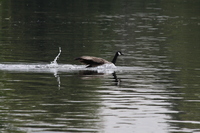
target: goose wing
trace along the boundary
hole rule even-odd
[[[109,63],[109,62],[101,58],[90,56],[82,56],[77,58],[74,60],[79,60],[80,62],[84,64],[89,65],[88,67],[92,67],[100,65],[107,63]]]

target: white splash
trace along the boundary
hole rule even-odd
[[[54,66],[58,66],[58,65],[57,61],[61,53],[61,47],[59,47],[59,52],[57,56],[55,57],[54,62],[53,60],[49,66],[56,67]]]

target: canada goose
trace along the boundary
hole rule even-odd
[[[111,64],[111,63],[115,64],[118,56],[121,55],[123,55],[121,51],[117,51],[112,61],[113,62],[110,62],[104,59],[96,57],[90,56],[82,56],[75,59],[76,60],[78,60],[82,63],[88,65],[87,68],[90,67],[94,67],[105,64]]]

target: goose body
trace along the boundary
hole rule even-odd
[[[112,61],[113,62],[110,62],[102,58],[91,56],[82,56],[75,59],[76,60],[78,60],[82,63],[88,65],[87,68],[90,67],[94,67],[99,66],[105,64],[111,64],[111,63],[115,64],[118,56],[120,55],[124,55],[119,51],[117,51]]]

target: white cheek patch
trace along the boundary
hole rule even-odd
[[[118,55],[122,55],[119,51],[118,54]]]

